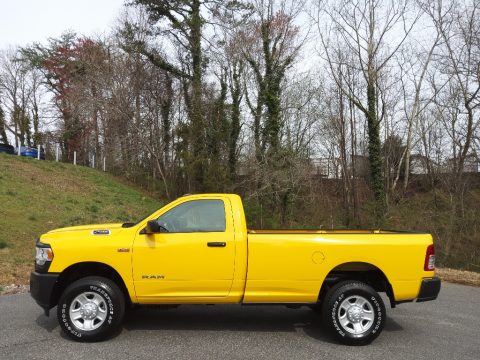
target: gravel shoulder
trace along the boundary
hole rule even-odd
[[[442,280],[447,282],[467,285],[471,286],[480,287],[480,273],[476,272],[465,271],[447,268],[440,268],[436,269],[436,273]]]

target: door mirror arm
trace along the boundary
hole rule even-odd
[[[150,220],[149,222],[148,220],[146,227],[140,231],[140,234],[148,234],[146,235],[159,233],[170,232],[166,228],[158,223],[157,220]]]

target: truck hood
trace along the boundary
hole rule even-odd
[[[111,223],[109,224],[95,224],[89,225],[75,226],[55,229],[48,232],[48,234],[64,232],[83,231],[104,231],[117,229],[122,228],[122,223]]]

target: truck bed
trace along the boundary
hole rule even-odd
[[[418,294],[423,277],[433,276],[433,272],[424,272],[424,263],[427,246],[433,242],[430,234],[380,229],[354,230],[355,229],[277,230],[266,229],[264,230],[248,230],[248,271],[244,302],[264,302],[273,295],[278,301],[289,302],[316,302],[320,289],[318,279],[324,280],[330,272],[349,270],[361,266],[374,270],[380,269],[395,290],[395,300],[400,301],[414,299]]]

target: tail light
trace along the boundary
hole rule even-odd
[[[435,270],[435,252],[434,245],[432,244],[427,247],[424,265],[424,271],[431,271]]]

